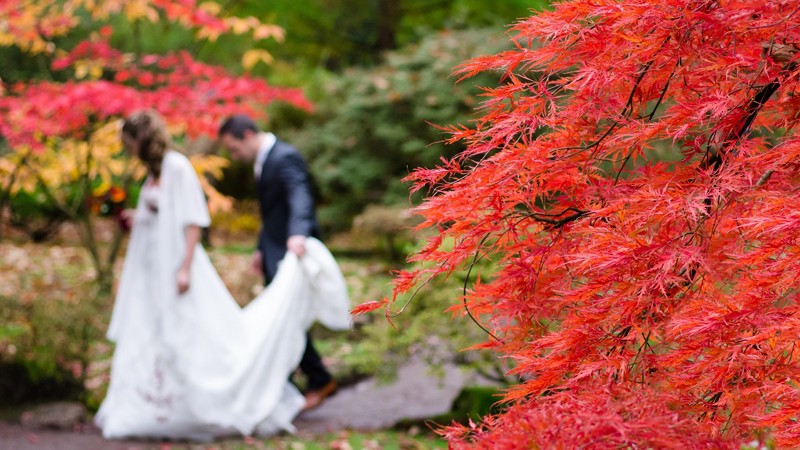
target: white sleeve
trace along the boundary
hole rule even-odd
[[[178,217],[182,226],[192,225],[196,225],[200,227],[208,227],[210,224],[210,218],[206,199],[196,172],[188,159],[183,157],[177,165],[175,185],[177,192],[177,197],[175,203],[178,210]]]

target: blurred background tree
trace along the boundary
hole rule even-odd
[[[236,11],[259,14],[265,12],[269,21],[287,29],[290,37],[284,45],[277,46],[267,42],[263,44],[282,63],[302,66],[321,67],[334,71],[340,71],[351,66],[367,66],[381,62],[384,51],[393,50],[418,42],[431,34],[447,29],[481,28],[487,26],[503,26],[529,13],[531,9],[540,9],[547,3],[541,0],[509,0],[493,4],[491,8],[487,8],[485,3],[477,0],[286,0],[278,0],[264,4],[254,1],[237,2],[233,7]]]
[[[0,127],[0,227],[11,224],[37,240],[58,239],[59,225],[67,221],[83,223],[86,248],[85,258],[44,245],[0,255],[0,267],[26,271],[0,291],[0,361],[21,361],[32,378],[40,381],[67,367],[69,373],[85,376],[87,367],[102,357],[101,332],[106,322],[100,307],[85,300],[91,282],[85,267],[99,267],[107,287],[115,259],[102,254],[116,255],[121,237],[96,236],[98,221],[126,172],[115,139],[114,121],[135,107],[154,106],[166,116],[180,142],[190,153],[209,144],[193,138],[214,132],[217,118],[241,109],[256,116],[269,131],[298,146],[308,161],[316,183],[320,217],[328,238],[351,230],[350,241],[328,241],[342,255],[364,241],[380,246],[348,253],[362,259],[344,261],[355,302],[383,297],[390,288],[387,273],[398,267],[415,244],[406,227],[414,223],[407,210],[413,199],[400,179],[417,166],[428,166],[463,149],[438,143],[447,136],[433,125],[466,124],[481,101],[481,85],[496,85],[499,79],[489,74],[456,84],[451,68],[470,58],[503,50],[508,43],[499,30],[549,3],[543,0],[508,0],[490,5],[478,0],[236,0],[224,3],[158,0],[27,2],[0,0],[0,109],[5,127]],[[385,354],[397,365],[418,349],[436,358],[480,341],[482,331],[471,323],[451,321],[441,313],[463,282],[455,276],[448,285],[432,288],[391,329],[382,318],[364,318],[340,347],[354,350],[343,359],[349,371],[371,374]],[[231,164],[217,188],[241,201],[251,196],[252,172],[247,164]],[[246,227],[249,240],[258,226],[252,203],[240,202],[225,222],[216,214],[214,227]],[[471,353],[457,359],[496,373],[493,363],[474,359]],[[131,204],[137,196],[134,179],[124,201]],[[220,168],[196,159],[198,171]],[[27,254],[46,249],[45,255],[32,261]],[[186,75],[178,85],[163,80]],[[328,340],[329,347],[339,345],[338,337]],[[250,252],[248,240],[238,252]],[[391,372],[396,365],[386,364],[382,371]],[[71,327],[53,327],[67,320]]]
[[[11,289],[0,293],[0,370],[7,360],[24,367],[32,381],[51,376],[64,380],[59,371],[66,370],[81,382],[86,378],[94,344],[100,342],[108,311],[114,272],[124,241],[124,228],[100,216],[115,216],[135,201],[135,186],[145,173],[122,152],[118,134],[119,120],[137,108],[153,108],[163,115],[173,135],[190,155],[198,173],[219,176],[224,159],[196,151],[197,135],[214,133],[221,118],[241,109],[263,119],[268,103],[286,100],[301,109],[311,107],[299,89],[276,88],[239,70],[238,74],[194,58],[191,53],[224,34],[247,35],[249,40],[283,39],[283,29],[251,17],[228,16],[216,2],[195,3],[169,0],[24,2],[1,0],[0,5],[0,81],[0,232],[6,223],[24,229],[36,241],[50,237],[61,222],[70,222],[73,232],[70,244],[82,248],[91,265],[75,282],[70,295],[62,297],[47,289],[54,281],[31,286],[24,272],[25,252],[10,260],[20,272]],[[229,64],[248,68],[271,57],[265,51],[242,46]],[[211,210],[224,207],[229,203],[202,177]],[[73,326],[51,328],[66,316]],[[39,263],[29,269],[38,272],[44,270]]]
[[[262,118],[267,105],[274,101],[287,101],[302,109],[311,107],[298,90],[274,88],[249,75],[233,75],[221,67],[200,62],[179,44],[188,40],[195,48],[224,34],[247,35],[254,41],[273,38],[282,41],[284,30],[251,17],[221,16],[221,5],[210,1],[198,6],[173,1],[120,3],[74,0],[63,5],[44,3],[19,4],[3,1],[0,11],[15,23],[6,25],[0,35],[13,58],[39,60],[37,73],[11,69],[8,76],[0,69],[0,79],[8,79],[0,103],[0,146],[0,211],[7,201],[23,198],[40,205],[42,210],[56,209],[61,217],[78,225],[80,240],[92,256],[100,285],[107,291],[122,234],[118,229],[107,255],[101,256],[91,218],[104,210],[92,207],[114,186],[122,189],[115,203],[126,200],[131,178],[136,176],[124,161],[114,122],[137,108],[153,108],[163,116],[178,140],[193,139],[203,133],[213,135],[221,118],[241,109]],[[219,173],[223,159],[207,156],[194,159],[199,172]],[[243,48],[237,54],[246,68],[268,55],[261,50]],[[227,203],[208,183],[204,183],[212,210]],[[120,27],[124,49],[114,48],[115,26]]]
[[[441,142],[446,135],[433,125],[443,126],[458,121],[467,122],[479,102],[480,84],[498,81],[489,75],[470,83],[454,85],[455,79],[449,76],[452,67],[471,56],[501,51],[505,46],[504,40],[493,38],[486,28],[438,32],[427,37],[419,43],[386,53],[382,63],[368,68],[352,68],[326,80],[324,87],[326,94],[319,99],[314,116],[300,126],[284,133],[287,139],[304,149],[317,183],[320,199],[319,213],[322,224],[330,230],[339,231],[349,228],[353,217],[363,211],[367,204],[409,205],[408,185],[398,182],[416,167],[433,165],[442,157],[450,157],[461,149],[457,146],[446,146]]]
[[[320,0],[280,0],[263,5],[256,2],[238,2],[231,7],[241,13],[262,13],[287,30],[287,40],[281,44],[266,41],[257,45],[277,57],[273,65],[259,65],[252,71],[277,84],[302,86],[316,107],[311,115],[277,102],[270,106],[267,128],[298,147],[307,158],[317,186],[320,219],[327,235],[349,229],[353,219],[370,204],[388,206],[409,205],[408,186],[399,182],[413,168],[434,163],[461,150],[459,146],[445,146],[439,142],[446,136],[434,126],[467,122],[480,101],[481,86],[497,84],[497,78],[487,74],[458,84],[450,74],[454,66],[472,57],[493,54],[507,47],[509,43],[496,30],[549,4],[542,0],[501,2],[488,9],[483,2],[472,0],[423,1],[419,0],[347,0],[343,2]],[[252,196],[252,187],[243,181],[250,168],[234,163],[227,171],[219,190],[240,198]],[[234,36],[218,45],[229,46],[238,38]]]

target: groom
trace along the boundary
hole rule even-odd
[[[298,151],[292,146],[276,139],[274,134],[260,131],[254,121],[246,115],[235,115],[226,119],[219,129],[218,136],[223,146],[229,151],[232,158],[244,161],[253,161],[256,184],[256,192],[260,207],[262,226],[259,236],[258,247],[252,258],[252,268],[264,274],[266,285],[271,282],[277,271],[278,264],[288,250],[301,257],[305,254],[305,241],[308,236],[319,238],[319,229],[316,218],[310,184],[310,178],[304,161]],[[337,384],[325,367],[311,340],[311,336],[307,333],[307,344],[299,367],[308,379],[305,410],[315,408],[336,391]]]

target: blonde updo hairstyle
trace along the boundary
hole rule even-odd
[[[171,147],[171,138],[164,122],[156,111],[150,110],[141,110],[133,113],[123,121],[122,133],[138,144],[138,158],[144,163],[151,175],[155,178],[160,178],[163,159],[166,152]]]

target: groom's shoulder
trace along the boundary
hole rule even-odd
[[[276,143],[272,150],[275,152],[277,157],[281,158],[292,157],[302,157],[300,153],[297,148],[290,144],[286,142],[279,139]]]

